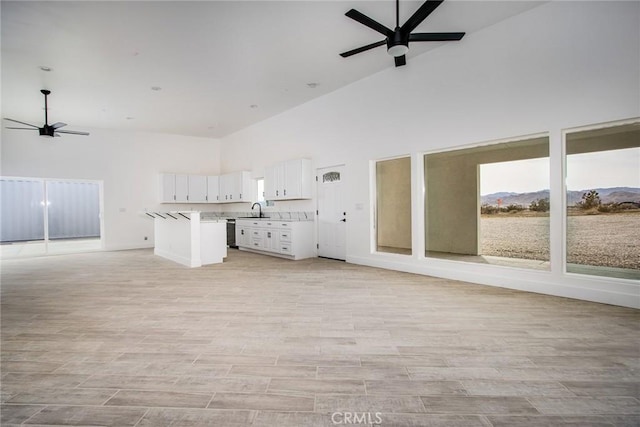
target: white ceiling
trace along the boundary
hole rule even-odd
[[[352,7],[389,27],[394,27],[395,1],[264,1],[139,1],[115,2],[1,1],[2,116],[41,125],[44,121],[42,88],[50,89],[49,123],[61,121],[69,124],[68,130],[95,128],[146,131],[219,138],[330,92],[394,65],[383,46],[345,59],[339,53],[383,39],[379,34],[343,15]],[[541,4],[537,1],[473,1],[447,0],[415,30],[419,32],[442,31],[467,31],[465,39],[473,37],[474,32]],[[413,57],[443,45],[441,43],[411,43],[406,67],[411,67]],[[403,23],[423,2],[400,1],[400,19]],[[40,66],[52,67],[52,72],[41,71]],[[401,66],[395,70],[401,79],[403,70]],[[307,83],[316,83],[318,87],[310,88]]]

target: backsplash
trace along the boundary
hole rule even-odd
[[[281,219],[287,219],[303,221],[313,221],[315,213],[312,211],[286,211],[282,212],[264,212],[265,217],[273,218],[274,220]],[[229,218],[233,218],[253,216],[258,217],[258,212],[237,211],[239,212],[201,212],[201,218],[204,219]]]

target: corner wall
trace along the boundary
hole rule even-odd
[[[272,162],[300,157],[312,158],[314,168],[345,164],[345,182],[348,204],[347,261],[355,263],[621,305],[640,307],[637,282],[565,274],[562,270],[563,202],[562,131],[568,128],[638,117],[640,111],[640,3],[624,1],[553,1],[475,33],[468,34],[461,42],[448,44],[417,57],[408,56],[408,66],[389,69],[222,139],[223,168],[230,170],[249,169],[256,173]],[[551,174],[551,273],[424,259],[424,169],[419,160],[423,153],[542,133],[549,133]],[[372,212],[375,201],[371,197],[371,160],[412,155],[414,256],[380,254],[371,252]],[[294,210],[315,210],[315,201],[300,201],[303,206]]]
[[[122,132],[88,128],[90,136],[67,136],[52,139],[40,137],[36,132],[12,131],[2,127],[0,176],[102,180],[104,185],[104,229],[105,249],[110,250],[153,247],[153,221],[143,214],[144,209],[155,210],[165,210],[199,208],[197,206],[159,204],[159,172],[169,172],[218,175],[220,163],[220,141],[212,139],[138,132]],[[208,204],[206,209],[214,210]]]

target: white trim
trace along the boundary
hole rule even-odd
[[[0,179],[17,181],[18,180],[41,182],[43,190],[43,198],[45,203],[43,216],[44,226],[44,242],[45,254],[40,254],[28,255],[8,258],[6,259],[25,258],[33,256],[38,256],[59,255],[55,252],[51,253],[49,249],[49,245],[50,241],[49,236],[48,205],[48,195],[47,182],[60,182],[83,183],[95,184],[98,186],[99,200],[99,205],[100,249],[85,249],[76,251],[64,252],[67,253],[81,253],[101,251],[105,250],[106,245],[105,240],[104,211],[104,181],[102,180],[59,178],[8,176],[0,176]]]
[[[640,309],[640,296],[637,285],[623,279],[615,279],[593,276],[566,275],[561,277],[555,277],[550,271],[541,271],[499,266],[490,266],[465,262],[435,259],[430,259],[428,263],[403,262],[399,258],[387,257],[377,257],[373,259],[367,257],[347,256],[347,262],[362,265],[467,282],[471,284],[486,285],[561,297],[583,300]],[[405,261],[411,259],[405,257]]]

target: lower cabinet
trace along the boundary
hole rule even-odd
[[[240,249],[252,251],[295,260],[316,256],[313,234],[313,221],[289,221],[238,219],[236,223],[236,243]]]

